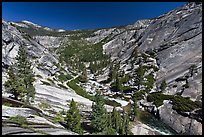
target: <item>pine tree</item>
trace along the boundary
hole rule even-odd
[[[103,132],[103,135],[117,135],[116,130],[111,127],[106,127]]]
[[[134,122],[136,115],[137,117],[137,99],[135,95],[137,93],[134,93],[133,98],[132,111],[132,116]]]
[[[31,68],[31,62],[29,62],[25,48],[21,44],[18,51],[18,54],[15,59],[16,59],[16,63],[11,66],[9,71],[8,72],[9,77],[8,81],[5,82],[5,88],[9,90],[14,96],[14,97],[17,101],[20,96],[20,100],[25,102],[29,103],[30,99],[32,101],[34,98],[35,93],[35,89],[33,85],[34,80],[34,74]]]
[[[144,78],[145,69],[144,68],[142,65],[138,65],[140,66],[135,70],[136,77],[135,78],[135,82],[138,88],[139,91],[142,84],[143,84]]]
[[[115,81],[116,91],[121,91],[121,84],[119,79],[118,72],[116,74],[116,79],[115,77],[116,80]]]
[[[112,114],[108,114],[107,127],[112,127]]]
[[[14,72],[13,66],[11,65],[8,70],[8,77],[9,75],[8,79],[4,84],[6,90],[13,95],[14,95],[14,99],[17,100],[18,100],[19,96],[22,97],[23,93],[25,93],[25,89],[21,82],[19,81],[15,73]]]
[[[17,61],[15,65],[17,70],[17,73],[16,74],[18,78],[18,80],[22,82],[22,83],[25,87],[26,92],[26,96],[24,101],[29,102],[29,101],[34,99],[35,91],[35,87],[34,89],[33,82],[35,81],[34,76],[34,74],[31,67],[31,62],[29,61],[27,56],[28,56],[26,51],[24,47],[21,45],[19,48],[18,54],[15,59],[17,60],[15,61]]]
[[[81,127],[81,122],[80,124],[81,117],[79,113],[79,111],[77,107],[76,103],[72,98],[72,100],[69,107],[70,108],[67,112],[65,119],[65,120],[67,124],[67,128],[74,132],[81,134],[83,133],[83,129]]]
[[[164,91],[166,89],[167,85],[166,80],[163,80],[160,86],[161,91]]]
[[[82,74],[79,79],[82,83],[83,81],[83,83],[88,81],[86,68],[84,64],[83,67],[84,65],[83,69]]]
[[[116,135],[116,131],[112,126],[112,114],[108,114],[108,121],[107,126],[104,130],[104,135]]]
[[[119,119],[118,112],[116,110],[115,106],[112,111],[112,126],[115,130],[116,128],[116,131],[118,131],[120,119],[119,121],[118,117]]]
[[[195,70],[197,66],[194,64],[192,65],[191,65],[189,69],[190,77],[192,77]]]
[[[128,114],[125,114],[124,119],[124,123],[125,135],[129,135],[130,133],[129,121],[129,117]]]
[[[119,131],[120,135],[129,135],[130,134],[129,125],[129,119],[128,114],[125,113],[125,111],[123,111],[123,117],[121,126]]]
[[[95,96],[95,100],[94,98],[95,103],[92,104],[92,111],[91,124],[93,128],[94,128],[96,132],[102,132],[107,126],[107,112],[105,107],[104,106],[104,100],[101,94],[102,93],[98,93],[100,92],[98,91]]]
[[[93,62],[91,60],[89,67],[92,74],[96,73],[95,72]]]

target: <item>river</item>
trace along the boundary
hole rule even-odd
[[[140,116],[140,121],[152,128],[163,135],[177,135],[179,134],[170,127],[164,123],[160,120],[158,119],[152,114],[148,112],[142,112],[142,114]]]

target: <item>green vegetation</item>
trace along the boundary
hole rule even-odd
[[[32,69],[31,68],[31,62],[29,62],[28,55],[25,48],[21,45],[20,45],[17,56],[15,57],[16,61],[16,63],[10,66],[7,73],[8,73],[8,80],[4,83],[5,89],[9,92],[14,95],[14,99],[18,100],[19,96],[21,101],[29,103],[34,100],[35,93],[35,89],[33,85],[33,83],[35,80],[35,76]]]
[[[21,27],[14,24],[11,25],[15,26],[20,32],[24,32],[30,35],[31,36],[53,36],[57,37],[61,36],[61,37],[65,36],[70,35],[69,38],[75,40],[82,39],[80,38],[85,38],[91,35],[95,30],[67,30],[63,32],[56,32],[58,31],[54,29],[54,31],[50,31],[42,28],[38,28],[31,26],[27,27],[29,28],[23,27]]]
[[[84,64],[84,66],[83,71],[81,75],[79,77],[79,81],[83,83],[87,82],[88,81],[86,68]]]
[[[123,86],[122,84],[121,90],[124,92],[132,90],[133,89],[129,86]]]
[[[110,74],[109,75],[110,79],[107,81],[105,82],[112,81],[114,82],[112,83],[111,84],[111,90],[116,92],[119,91],[123,92],[127,92],[133,89],[129,86],[124,86],[124,84],[125,84],[130,80],[130,76],[128,74],[124,74],[124,72],[120,72],[119,69],[119,64],[114,65],[116,66],[111,66],[110,70]]]
[[[106,105],[114,106],[117,107],[121,107],[121,104],[117,102],[114,100],[104,99]]]
[[[52,85],[48,82],[40,80],[43,84],[44,85]]]
[[[57,85],[62,88],[67,89],[69,89],[67,87],[59,83]]]
[[[130,76],[127,74],[124,75],[124,76],[120,78],[120,82],[123,84],[127,83],[130,79]]]
[[[143,84],[146,85],[146,90],[149,91],[152,89],[156,80],[155,80],[153,75],[151,72],[150,74],[146,76],[147,81]]]
[[[105,104],[104,99],[99,90],[95,96],[95,98],[94,102],[96,102],[92,104],[92,110],[91,121],[91,125],[96,133],[93,134],[113,135],[116,135],[117,133],[120,135],[127,135],[131,134],[130,130],[129,129],[129,118],[128,114],[123,111],[123,115],[121,118],[121,113],[115,110],[117,109],[114,106],[112,113],[108,113],[105,108],[104,105]]]
[[[43,67],[45,65],[43,63],[39,63],[38,66],[39,67]]]
[[[10,117],[8,121],[11,122],[12,122],[19,125],[20,126],[24,128],[30,129],[31,130],[35,132],[41,133],[42,134],[47,135],[49,134],[45,132],[40,130],[36,130],[31,127],[28,126],[29,122],[25,119],[27,118],[21,116],[17,115],[18,116]]]
[[[141,90],[134,92],[134,93],[133,97],[137,100],[145,99],[144,98],[144,96],[147,91],[145,90]]]
[[[75,80],[72,80],[66,84],[71,88],[79,95],[83,97],[87,98],[91,100],[93,100],[93,96],[90,95],[84,90],[79,86],[76,84],[79,83],[78,79],[73,79]]]
[[[54,81],[52,79],[48,78],[46,79],[51,82],[53,85],[54,83]]]
[[[152,67],[155,72],[159,70],[159,68],[153,65],[151,65],[151,69]]]
[[[123,114],[121,117],[121,113],[115,110],[117,109],[114,107],[112,112],[111,113],[111,127],[120,135],[130,135],[132,134],[129,128],[129,116],[123,109]]]
[[[118,73],[117,71],[115,78],[114,77],[114,81],[115,82],[111,83],[111,90],[116,92],[121,91],[122,85],[120,82],[118,75]]]
[[[40,101],[40,104],[37,105],[42,109],[48,109],[52,107],[45,101],[42,101],[41,103]]]
[[[172,102],[173,107],[172,108],[177,111],[180,112],[190,112],[197,108],[202,108],[202,102],[198,101],[195,101],[195,102],[189,99],[191,98],[187,97],[183,97],[179,95],[165,95],[159,92],[155,93],[153,93],[148,95],[147,97],[147,101],[152,102],[157,106],[157,107],[162,105],[163,104],[163,100],[171,100]]]
[[[129,118],[128,114],[123,111],[122,125],[119,131],[119,134],[122,135],[130,135],[133,133],[130,131],[129,124]]]
[[[174,96],[170,97],[172,96],[161,94],[163,93],[158,92],[157,93],[153,93],[148,95],[147,97],[147,101],[152,102],[152,100],[154,104],[158,107],[162,105],[163,104],[163,100],[169,100],[170,98],[171,97],[172,98]]]
[[[69,129],[74,132],[81,134],[83,134],[83,129],[81,127],[81,122],[80,124],[81,118],[81,117],[79,113],[79,111],[77,107],[76,103],[72,98],[71,104],[70,102],[69,108],[70,108],[67,112],[65,119],[68,130]]]
[[[26,118],[18,115],[17,116],[11,117],[10,116],[9,121],[14,123],[20,125],[20,126],[27,125],[28,122],[27,122]]]
[[[75,79],[71,81],[66,84],[71,88],[79,95],[88,99],[92,100],[93,102],[94,98],[94,97],[90,95],[83,89],[78,85],[76,84],[80,82],[79,81],[78,79]],[[121,104],[113,100],[105,99],[104,102],[105,100],[105,104],[113,106],[121,106]]]
[[[79,86],[76,84],[79,83],[78,79],[73,79],[75,80],[72,80],[66,84],[71,88],[79,95],[83,97],[87,98],[91,100],[93,100],[93,96],[90,95],[84,90]]]
[[[131,112],[133,122],[134,121],[138,114],[138,110],[137,103],[138,99],[137,101],[137,97],[134,93],[133,99],[133,103],[131,107],[132,107],[131,111],[132,110]]]
[[[155,58],[157,54],[156,55],[156,51],[152,50],[145,52],[151,56],[149,57]]]
[[[160,86],[161,91],[164,91],[166,89],[167,85],[166,80],[163,80]]]
[[[141,85],[143,84],[144,78],[145,70],[144,66],[140,65],[139,66],[135,71],[135,76],[134,81],[136,85],[138,90],[140,90]]]
[[[12,107],[13,105],[14,104],[7,102],[1,102],[4,104],[1,104],[7,106]]]
[[[192,77],[195,70],[197,66],[194,64],[189,67],[189,73],[191,74],[191,78]]]
[[[35,89],[33,85],[33,83],[35,80],[34,76],[35,76],[32,69],[31,68],[31,63],[28,58],[28,54],[25,48],[21,45],[19,48],[18,55],[16,57],[17,63],[16,61],[17,70],[18,82],[19,80],[20,84],[24,84],[25,92],[26,90],[25,97],[26,95],[25,100],[27,102],[29,102],[34,100],[35,93]]]
[[[146,62],[148,57],[149,57],[151,56],[146,53],[142,52],[141,55],[142,59],[143,57],[144,62]]]
[[[33,40],[32,39],[29,35],[25,34],[21,36],[24,36],[22,37],[29,41]]]
[[[65,74],[62,74],[58,75],[58,77],[59,81],[64,82],[68,80],[72,79],[72,76],[68,74],[64,75]]]
[[[36,77],[41,78],[43,77],[40,75],[35,75]]]
[[[173,109],[178,111],[179,112],[190,112],[197,108],[202,108],[202,102],[198,101],[194,101],[196,102],[190,100],[190,98],[186,97],[178,96],[174,96],[174,98],[172,100],[173,107],[172,107]]]
[[[9,78],[8,79],[4,84],[5,88],[9,91],[8,92],[14,95],[14,99],[18,100],[18,98],[21,94],[25,92],[25,91],[22,85],[21,86],[19,82],[18,84],[17,77],[16,75],[15,75],[13,66],[10,66],[7,73],[8,73]]]
[[[105,104],[103,96],[102,97],[101,93],[98,92],[100,91],[98,91],[95,96],[94,101],[94,103],[92,105],[92,110],[91,121],[91,125],[94,129],[94,131],[99,132],[105,131],[104,130],[107,126],[107,112],[105,107],[104,106]]]
[[[112,126],[118,133],[120,130],[120,129],[122,121],[121,122],[122,118],[120,114],[116,109],[115,107],[114,107],[111,114],[112,120]]]
[[[102,42],[101,42],[94,44],[88,43],[87,41],[83,40],[79,40],[77,41],[73,41],[65,43],[63,48],[58,51],[58,53],[60,56],[61,63],[63,61],[72,66],[75,70],[83,71],[84,67],[83,66],[83,62],[92,62],[92,64],[90,66],[92,72],[96,72],[97,70],[101,70],[109,64],[109,56],[103,54]]]

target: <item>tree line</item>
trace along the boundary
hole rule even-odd
[[[135,104],[132,107],[131,113],[126,112],[123,110],[121,116],[121,112],[117,111],[115,107],[113,108],[112,112],[107,112],[106,108],[105,107],[104,99],[100,92],[99,91],[95,94],[94,98],[94,102],[92,104],[92,110],[90,119],[91,121],[91,127],[93,131],[92,134],[103,135],[131,135],[132,133],[130,130],[129,123],[131,119],[130,120],[130,115],[136,115],[137,108]],[[83,129],[81,125],[81,116],[77,107],[76,103],[72,98],[72,100],[69,106],[69,110],[67,112],[65,119],[66,125],[67,123],[67,128],[74,132],[81,134],[83,134]]]

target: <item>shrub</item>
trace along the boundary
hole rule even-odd
[[[151,90],[153,88],[155,81],[153,74],[152,73],[146,76],[147,80],[146,84],[145,82],[146,88],[147,90]]]
[[[163,104],[163,100],[167,100],[172,98],[172,96],[170,95],[165,95],[159,92],[155,93],[153,93],[148,95],[147,97],[147,101],[152,102],[158,107],[162,105]]]
[[[42,109],[48,109],[52,107],[47,103],[48,102],[43,101],[41,102],[39,102],[41,103],[37,105]]]
[[[178,112],[190,112],[197,108],[202,108],[202,102],[198,101],[195,101],[195,102],[189,99],[191,98],[187,97],[183,97],[179,95],[165,95],[161,93],[156,92],[158,93],[153,93],[148,95],[147,97],[147,101],[152,102],[158,107],[162,105],[163,104],[163,100],[171,100],[172,102],[172,106],[173,104],[172,108]]]
[[[199,101],[195,101],[195,102],[189,99],[191,98],[187,97],[177,96],[179,95],[173,97],[175,98],[172,98],[173,106],[172,108],[175,110],[177,110],[179,112],[190,112],[197,108],[201,108],[202,107],[202,103]]]
[[[58,76],[58,79],[62,82],[66,81],[72,78],[72,76],[68,74],[67,75],[61,74]]]
[[[160,86],[161,91],[164,91],[166,89],[167,85],[166,80],[163,80]]]
[[[122,105],[114,100],[105,99],[105,104],[108,105],[118,107],[122,107],[120,106]]]
[[[127,83],[130,79],[129,75],[127,74],[125,74],[121,79],[120,77],[120,82],[124,84],[125,83]]]
[[[60,122],[64,121],[64,117],[59,113],[58,112],[55,116],[53,122],[54,120],[54,123]]]
[[[141,90],[134,93],[134,97],[137,101],[138,100],[144,99],[144,96],[146,92],[145,90]],[[151,101],[150,100],[150,102],[151,102]]]
[[[4,102],[3,105],[11,107],[13,106],[13,104],[8,102]]]
[[[90,95],[84,90],[79,86],[75,83],[78,83],[78,81],[79,80],[75,79],[71,81],[66,84],[75,91],[78,95],[82,96],[91,100],[93,100],[93,96]]]
[[[121,89],[123,92],[131,92],[132,90],[133,89],[129,86],[122,86]]]
[[[28,124],[27,123],[27,121],[25,117],[17,115],[18,116],[11,117],[10,116],[9,121],[17,124],[21,126],[24,125]]]
[[[158,71],[159,69],[159,68],[153,65],[150,66],[152,67],[154,71]]]

